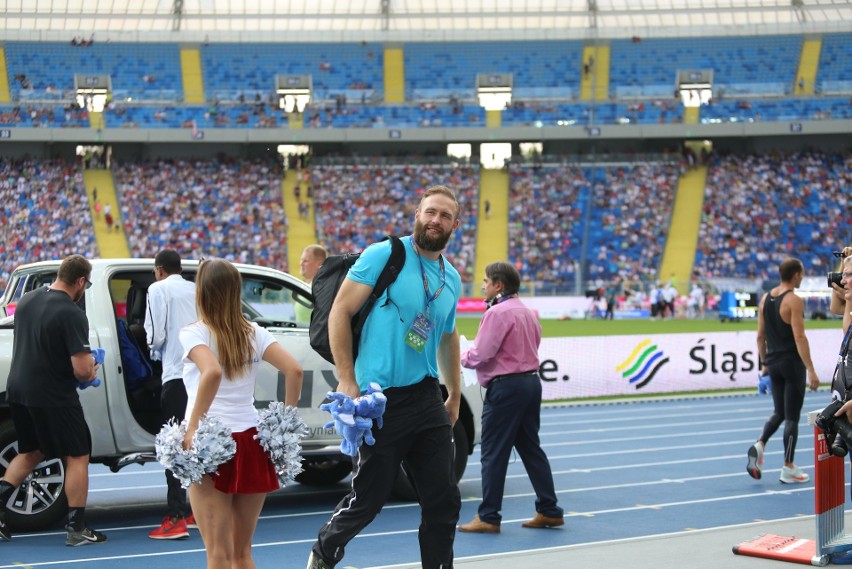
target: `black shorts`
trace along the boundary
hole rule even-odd
[[[49,459],[90,455],[92,445],[90,432],[81,407],[29,407],[15,403],[10,403],[10,410],[18,441],[18,452],[23,453],[39,450]]]

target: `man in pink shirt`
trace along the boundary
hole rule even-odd
[[[540,446],[539,435],[542,389],[539,374],[538,348],[541,340],[541,327],[535,315],[519,299],[520,275],[512,265],[506,262],[496,262],[487,266],[482,288],[488,309],[482,319],[474,345],[460,356],[463,367],[476,369],[479,383],[487,389],[482,416],[481,468],[483,499],[473,520],[458,527],[459,531],[473,533],[500,533],[502,499],[509,459],[513,447],[518,450],[536,494],[536,516],[521,525],[528,528],[548,528],[564,525],[563,509],[558,506],[549,460]]]

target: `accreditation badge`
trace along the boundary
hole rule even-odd
[[[408,330],[405,337],[405,343],[419,353],[423,351],[435,324],[424,314],[419,312],[415,318],[411,326]]]

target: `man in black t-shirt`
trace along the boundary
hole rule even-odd
[[[106,541],[106,535],[85,527],[85,508],[88,490],[88,467],[91,450],[91,437],[77,392],[77,382],[90,382],[96,378],[98,369],[91,354],[89,342],[89,327],[86,315],[77,305],[91,285],[91,263],[80,255],[71,255],[60,264],[57,279],[50,287],[44,287],[24,295],[16,308],[13,353],[7,388],[11,415],[18,439],[18,453],[9,465],[0,484],[0,539],[8,541],[12,538],[6,522],[6,513],[16,489],[41,461],[46,459],[63,458],[65,462],[65,492],[69,506],[66,545],[75,546]]]

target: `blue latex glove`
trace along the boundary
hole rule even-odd
[[[761,375],[758,371],[758,380],[759,378],[758,390],[759,394],[766,394],[771,392],[771,381],[769,375]]]
[[[105,349],[101,348],[95,348],[91,350],[92,357],[94,358],[96,365],[103,365],[105,358]],[[100,378],[95,378],[94,380],[87,382],[77,382],[77,388],[81,390],[85,389],[89,387],[96,387],[100,386],[101,382]]]

